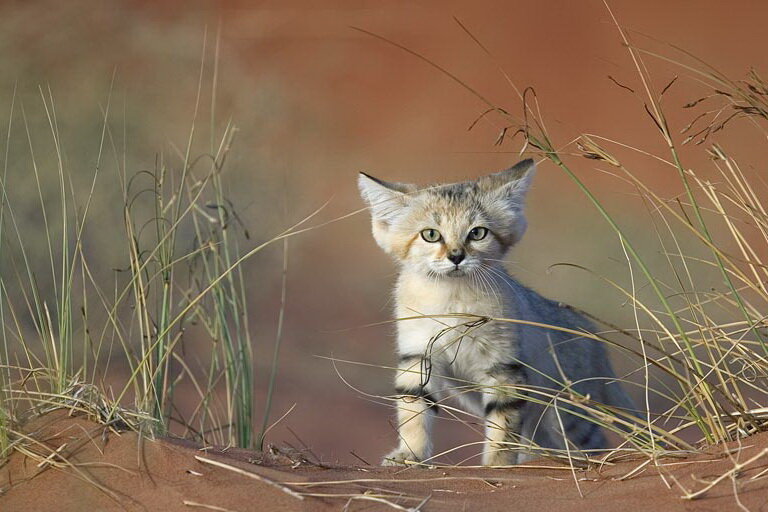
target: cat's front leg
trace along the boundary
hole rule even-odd
[[[527,402],[522,396],[518,386],[524,382],[524,374],[520,365],[513,363],[497,365],[489,372],[488,379],[483,383],[483,404],[485,412],[485,432],[486,440],[482,460],[484,466],[504,466],[517,464],[519,460],[523,417],[523,410]]]
[[[399,443],[398,447],[387,455],[381,465],[401,465],[409,462],[419,462],[429,459],[432,455],[432,447],[431,430],[433,421],[437,411],[437,399],[434,391],[436,386],[427,381],[426,361],[420,356],[401,358],[395,382],[395,387],[397,395],[397,414]]]

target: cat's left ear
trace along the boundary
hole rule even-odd
[[[495,206],[494,211],[496,218],[500,219],[504,228],[496,228],[503,232],[497,233],[509,248],[521,239],[527,228],[527,222],[524,209],[526,196],[535,172],[535,162],[531,159],[526,159],[506,170],[489,175],[480,179],[479,184],[485,191],[491,204]]]
[[[489,192],[495,193],[513,202],[518,204],[522,207],[536,169],[533,159],[526,159],[519,162],[512,167],[503,171],[495,173],[480,179],[481,185]]]

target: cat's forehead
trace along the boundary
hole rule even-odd
[[[479,188],[476,182],[463,182],[461,183],[456,183],[433,186],[425,189],[425,192],[437,200],[449,203],[460,204],[464,202],[476,200],[479,190]]]
[[[423,212],[438,224],[449,222],[471,221],[476,218],[482,216],[485,210],[482,203],[482,196],[476,183],[458,183],[431,187],[421,191]]]

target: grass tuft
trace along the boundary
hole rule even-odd
[[[204,47],[193,119],[184,150],[156,156],[153,168],[131,172],[126,158],[128,133],[111,111],[111,88],[103,107],[99,140],[87,188],[75,186],[84,171],[68,169],[59,132],[54,97],[50,90],[40,91],[40,102],[48,133],[34,134],[27,110],[12,98],[5,153],[5,163],[0,181],[0,437],[0,461],[29,441],[24,439],[18,427],[31,417],[61,408],[76,411],[117,430],[131,429],[151,436],[172,432],[203,443],[250,448],[254,446],[254,364],[243,263],[276,242],[312,228],[298,229],[299,224],[253,246],[249,232],[227,194],[227,162],[238,130],[230,121],[217,131],[214,113],[218,60],[218,42],[211,87],[210,139],[200,135],[198,110],[209,75]],[[121,200],[110,205],[122,223],[111,227],[122,234],[123,246],[112,269],[94,265],[89,254],[93,225],[100,224],[91,217],[91,206],[105,191]],[[15,195],[12,183],[27,168],[32,170],[42,230],[25,230],[26,204]],[[187,355],[185,344],[207,344],[200,360]],[[22,164],[8,158],[19,146],[21,140],[28,151]],[[39,158],[39,147],[53,146],[53,165]],[[28,249],[41,246],[45,247],[43,260]]]

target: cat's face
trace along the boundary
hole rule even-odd
[[[498,267],[507,251],[521,238],[525,230],[524,199],[534,172],[533,160],[526,160],[505,171],[480,178],[475,181],[417,189],[416,185],[387,183],[364,174],[360,174],[359,183],[361,194],[371,208],[373,235],[379,245],[408,269],[429,276],[457,278],[471,275],[488,267]]]

